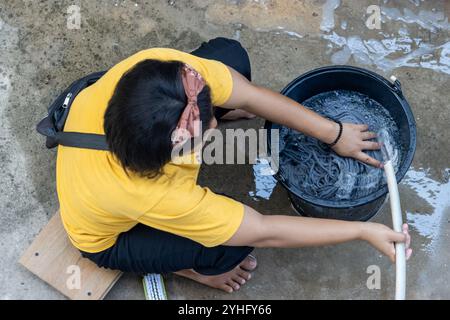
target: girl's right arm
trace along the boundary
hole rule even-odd
[[[410,238],[406,224],[402,233],[396,232],[382,224],[366,222],[352,222],[335,220],[279,215],[262,215],[252,208],[245,206],[244,218],[237,232],[223,245],[238,246],[271,247],[281,247],[285,248],[330,245],[356,240],[365,240],[381,252],[386,255],[393,261],[395,261],[395,251],[394,242],[406,242],[407,257],[411,256],[410,242]]]
[[[280,124],[298,131],[326,143],[332,143],[337,138],[339,130],[339,125],[335,122],[328,119],[314,112],[295,101],[277,92],[254,84],[250,82],[236,71],[230,68],[230,70],[233,80],[233,88],[231,96],[227,102],[220,107],[229,108],[240,108],[275,123]],[[368,131],[368,126],[364,124],[358,124],[344,123],[342,134],[339,140],[332,148],[338,155],[346,157],[352,157],[360,161],[376,167],[381,167],[381,162],[362,151],[366,150],[376,150],[380,148],[379,143],[370,140],[376,137],[376,133]]]

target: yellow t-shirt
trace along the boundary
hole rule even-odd
[[[119,234],[127,231],[139,223],[188,238],[207,246],[215,246],[226,242],[235,232],[242,221],[244,209],[242,204],[229,198],[215,194],[210,190],[197,185],[197,181],[200,165],[192,161],[179,164],[171,162],[164,167],[165,174],[153,179],[148,179],[132,173],[127,174],[110,152],[59,146],[57,158],[57,189],[61,210],[62,221],[72,243],[78,248],[87,252],[99,252],[113,246]],[[152,48],[138,53],[117,64],[93,85],[80,92],[73,102],[65,127],[65,131],[104,134],[103,125],[103,117],[110,99],[118,82],[123,74],[138,63],[147,59],[154,59],[164,61],[175,60],[189,64],[201,74],[210,88],[213,105],[222,105],[229,99],[232,89],[232,81],[231,74],[226,66],[220,62],[201,58],[176,50],[164,48]]]

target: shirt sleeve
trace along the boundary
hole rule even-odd
[[[137,221],[151,227],[185,237],[197,242],[207,247],[211,247],[223,244],[232,237],[239,227],[242,221],[244,213],[244,208],[243,204],[228,197],[216,194],[209,189],[198,186],[192,179],[191,183],[185,183],[175,188],[171,188],[168,194],[157,204],[150,210],[141,216]]]
[[[197,58],[200,62],[202,66],[199,71],[201,73],[209,87],[210,87],[211,93],[212,104],[215,106],[220,106],[226,103],[229,99],[232,93],[233,86],[233,82],[231,73],[229,69],[226,65],[221,62],[214,60],[210,60],[201,58]]]
[[[212,104],[215,106],[220,106],[227,102],[232,93],[233,84],[231,72],[227,66],[222,62],[198,57],[194,55],[177,50],[168,48],[150,48],[139,52],[121,62],[108,71],[106,75],[100,80],[106,83],[109,78],[109,87],[114,88],[119,80],[125,72],[141,61],[148,59],[155,59],[163,61],[169,61],[173,60],[182,62],[191,65],[195,70],[201,74],[207,84],[210,88]],[[112,90],[109,94],[112,95]]]

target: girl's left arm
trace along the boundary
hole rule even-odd
[[[272,90],[255,85],[250,82],[235,70],[230,68],[233,80],[233,90],[230,99],[220,107],[227,108],[240,108],[273,122],[278,123],[291,128],[318,139],[328,144],[333,142],[337,137],[339,130],[339,125],[335,122],[325,118],[305,107],[293,100]],[[352,157],[373,166],[380,167],[381,163],[377,160],[367,155],[363,150],[375,150],[380,148],[379,144],[375,142],[366,140],[375,138],[376,134],[368,131],[368,126],[364,124],[356,124],[344,123],[342,135],[338,142],[333,148],[335,152],[342,156]]]

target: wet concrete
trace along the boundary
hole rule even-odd
[[[403,208],[410,223],[415,253],[408,265],[408,299],[450,298],[450,290],[448,286],[450,255],[448,248],[450,219],[450,191],[449,186],[450,150],[449,59],[450,5],[448,1],[380,1],[383,21],[379,30],[366,28],[366,9],[373,1],[196,0],[192,1],[18,1],[0,0],[0,206],[1,298],[58,299],[62,296],[18,265],[16,261],[58,207],[55,189],[55,153],[43,148],[43,139],[34,132],[34,126],[42,118],[49,103],[69,82],[90,72],[107,68],[143,48],[159,46],[190,50],[209,38],[224,36],[238,38],[248,50],[252,61],[254,82],[278,91],[299,74],[314,68],[338,62],[365,67],[388,77],[393,73],[402,81],[404,93],[410,103],[417,120],[418,132],[417,150],[412,169],[402,183],[400,189]],[[256,249],[259,267],[252,280],[236,294],[228,295],[175,276],[166,276],[169,297],[173,299],[211,298],[340,299],[391,299],[394,291],[394,267],[367,244],[355,242],[332,247],[296,249]],[[268,201],[248,193],[255,190],[252,165],[222,166],[204,166],[199,181],[218,192],[224,192],[267,214],[292,214],[285,190],[276,186]],[[140,276],[125,275],[108,295],[108,299],[143,299]],[[75,3],[81,7],[82,23],[80,30],[69,30],[66,26],[67,8]],[[381,269],[381,289],[368,290],[366,267],[376,264]],[[263,120],[258,119],[224,124],[228,128],[262,126]],[[390,224],[389,208],[385,206],[374,221]]]

